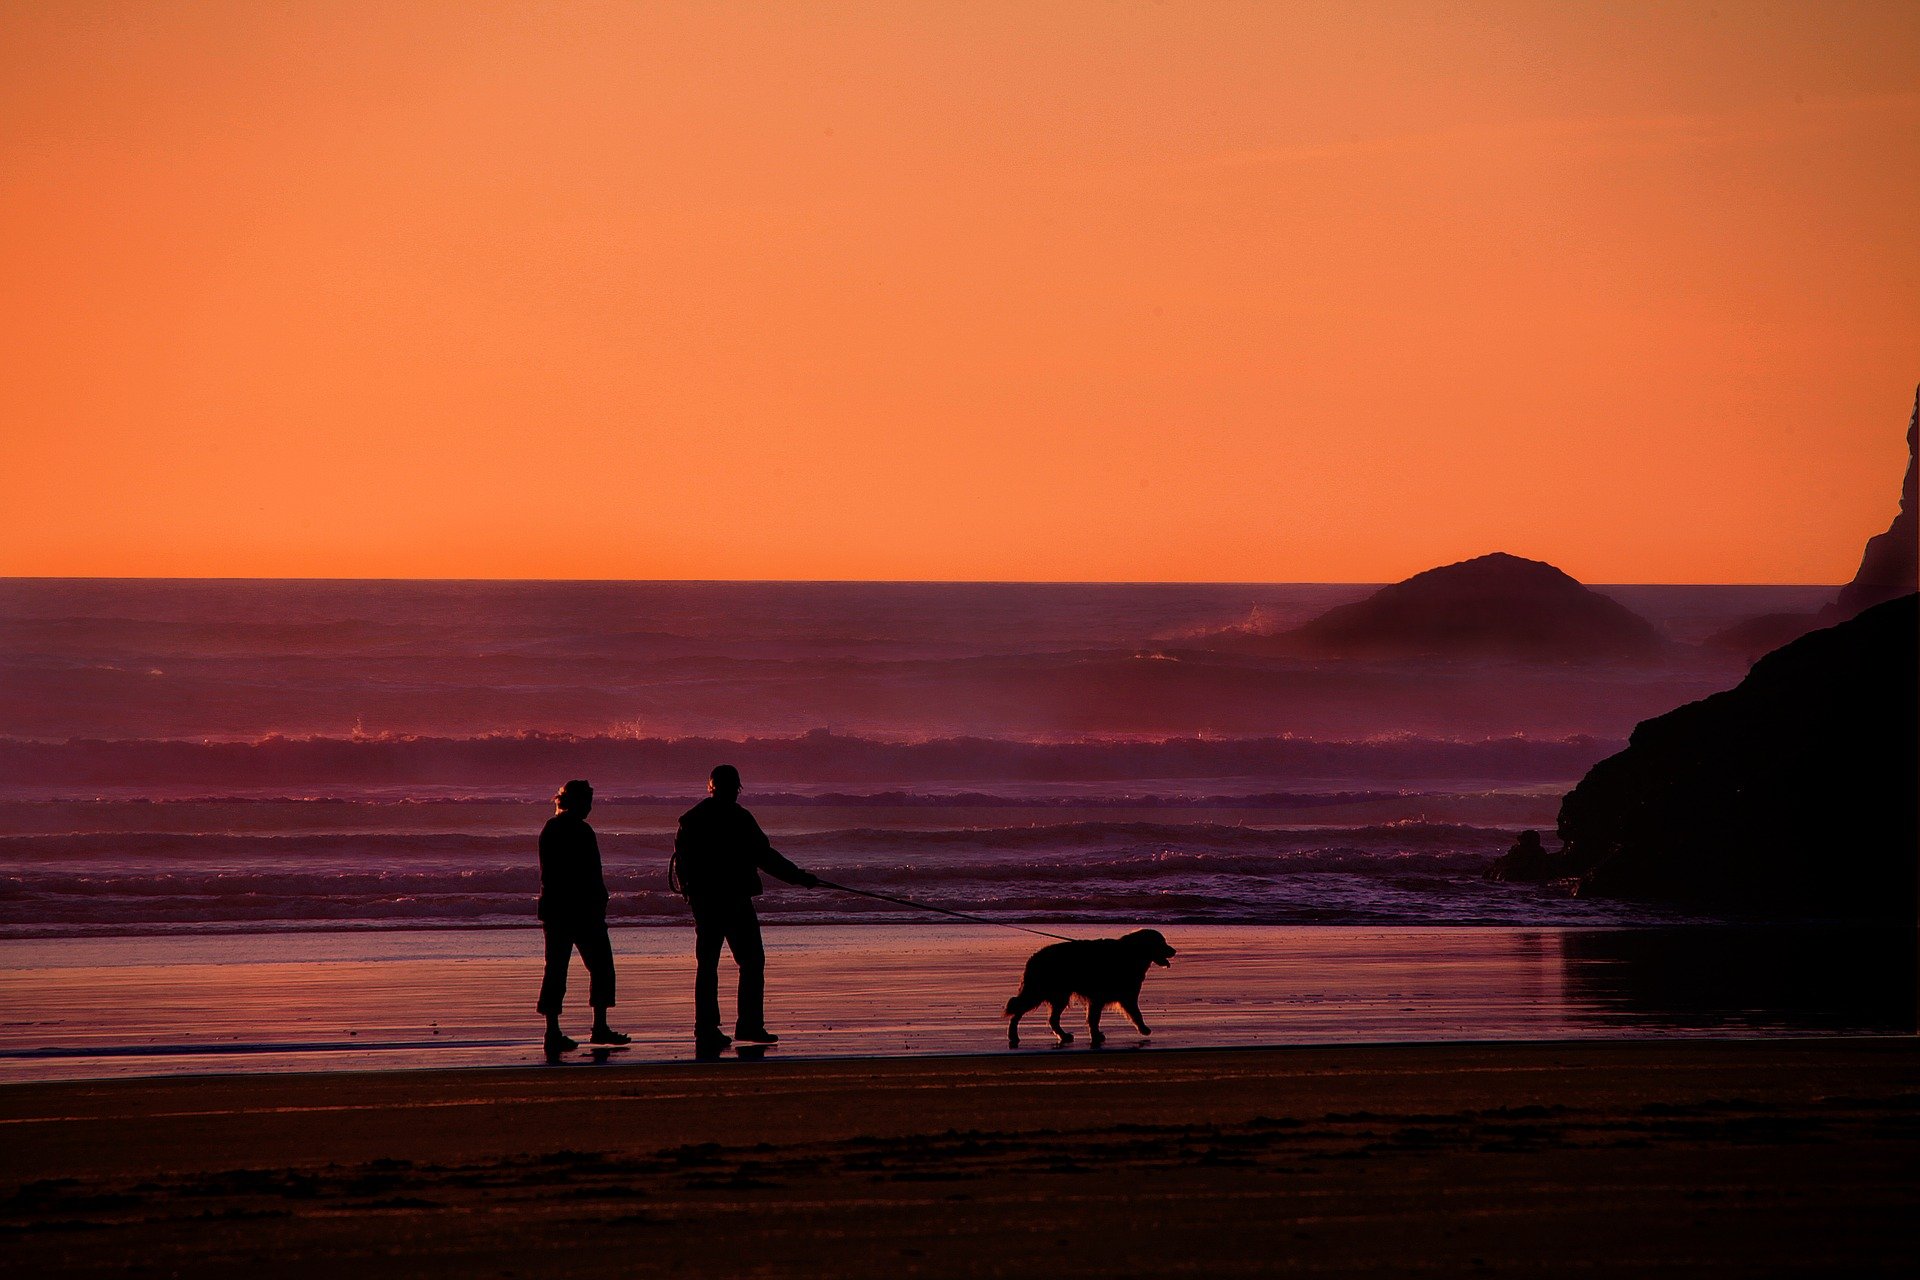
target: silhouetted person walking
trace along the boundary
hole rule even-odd
[[[542,830],[539,840],[541,887],[538,910],[545,937],[545,971],[536,1009],[547,1017],[545,1048],[551,1054],[575,1049],[579,1045],[559,1028],[559,1016],[564,998],[572,952],[577,947],[590,975],[590,1002],[595,1014],[590,1040],[594,1044],[626,1044],[631,1038],[609,1028],[605,1012],[615,1004],[615,973],[606,920],[607,897],[595,832],[585,820],[592,807],[593,790],[586,780],[570,780],[554,797],[556,812]]]
[[[753,899],[763,891],[760,870],[784,882],[812,888],[820,881],[776,852],[750,812],[737,803],[742,781],[734,766],[720,764],[710,774],[709,797],[680,817],[670,874],[671,886],[686,897],[694,917],[697,970],[695,987],[696,1053],[715,1054],[733,1041],[722,1032],[718,1000],[718,963],[722,942],[730,949],[739,971],[735,1038],[765,1045],[779,1039],[764,1024],[764,950]]]

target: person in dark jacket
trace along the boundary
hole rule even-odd
[[[541,890],[537,911],[545,935],[545,971],[536,1009],[547,1017],[545,1047],[550,1054],[576,1049],[579,1044],[561,1031],[559,1021],[573,949],[577,947],[590,975],[590,1000],[595,1016],[590,1042],[597,1045],[627,1044],[631,1038],[609,1028],[606,1010],[615,1004],[615,972],[605,916],[608,899],[595,832],[585,820],[592,807],[593,790],[586,780],[570,780],[554,795],[556,814],[546,822],[539,839]]]
[[[711,771],[708,797],[679,818],[670,877],[674,889],[686,897],[695,919],[696,978],[695,987],[696,1053],[714,1054],[736,1039],[763,1044],[778,1041],[764,1024],[764,951],[753,898],[762,893],[761,870],[784,882],[812,888],[821,882],[776,852],[750,812],[737,803],[742,781],[736,767],[721,764]],[[718,998],[718,963],[722,942],[730,949],[740,973],[734,1038],[722,1034]]]

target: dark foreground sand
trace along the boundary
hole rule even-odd
[[[861,1275],[936,1274],[1204,1275],[1324,1272],[1907,1274],[1920,1243],[1920,1042],[1913,1039],[1444,1045],[756,1063],[211,1078],[19,1085],[0,1089],[0,1254],[11,1273],[275,1276],[727,1274]]]

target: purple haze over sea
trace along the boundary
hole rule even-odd
[[[833,878],[1004,918],[1095,922],[1608,924],[1668,919],[1656,911],[1480,882],[1477,874],[1521,826],[1551,827],[1559,795],[1642,719],[1738,682],[1740,663],[1690,649],[1658,665],[1581,667],[1313,661],[1203,652],[1195,638],[1233,624],[1288,627],[1366,593],[1365,586],[673,583],[486,583],[0,580],[0,937],[526,925],[537,884],[532,842],[560,780],[591,777],[617,921],[639,924],[678,917],[663,872],[673,822],[722,758],[746,771],[748,803],[787,854]],[[1817,607],[1831,588],[1604,587],[1682,642],[1756,613]],[[768,913],[795,921],[861,921],[892,911],[861,899],[770,895]]]

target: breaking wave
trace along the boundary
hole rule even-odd
[[[1015,918],[1200,920],[1254,922],[1427,920],[1454,922],[1500,917],[1524,904],[1491,896],[1477,877],[1504,838],[1500,830],[1459,824],[1400,822],[1354,827],[1241,827],[1220,823],[1089,822],[969,829],[852,828],[796,834],[779,841],[802,864],[842,883],[964,911]],[[539,880],[527,835],[385,833],[253,836],[231,834],[119,833],[0,838],[0,936],[338,927],[373,928],[529,925]],[[606,832],[601,839],[615,923],[680,919],[685,909],[665,884],[667,834]],[[797,921],[851,921],[895,914],[899,908],[844,894],[779,891],[762,900],[767,914]]]
[[[956,736],[904,742],[817,731],[792,736],[753,738],[580,736],[539,732],[453,737],[394,735],[350,737],[267,737],[242,741],[155,739],[75,739],[58,742],[0,737],[0,779],[12,788],[195,788],[217,794],[272,790],[303,794],[331,786],[551,789],[554,779],[585,776],[624,786],[702,778],[717,759],[734,762],[756,783],[814,788],[918,783],[1091,782],[1252,778],[1272,784],[1297,779],[1365,779],[1372,787],[1437,780],[1554,781],[1573,779],[1621,744],[1585,736],[1551,739],[1516,736],[1463,740],[1398,735],[1350,742],[1290,736],[1107,738],[1054,741]]]

